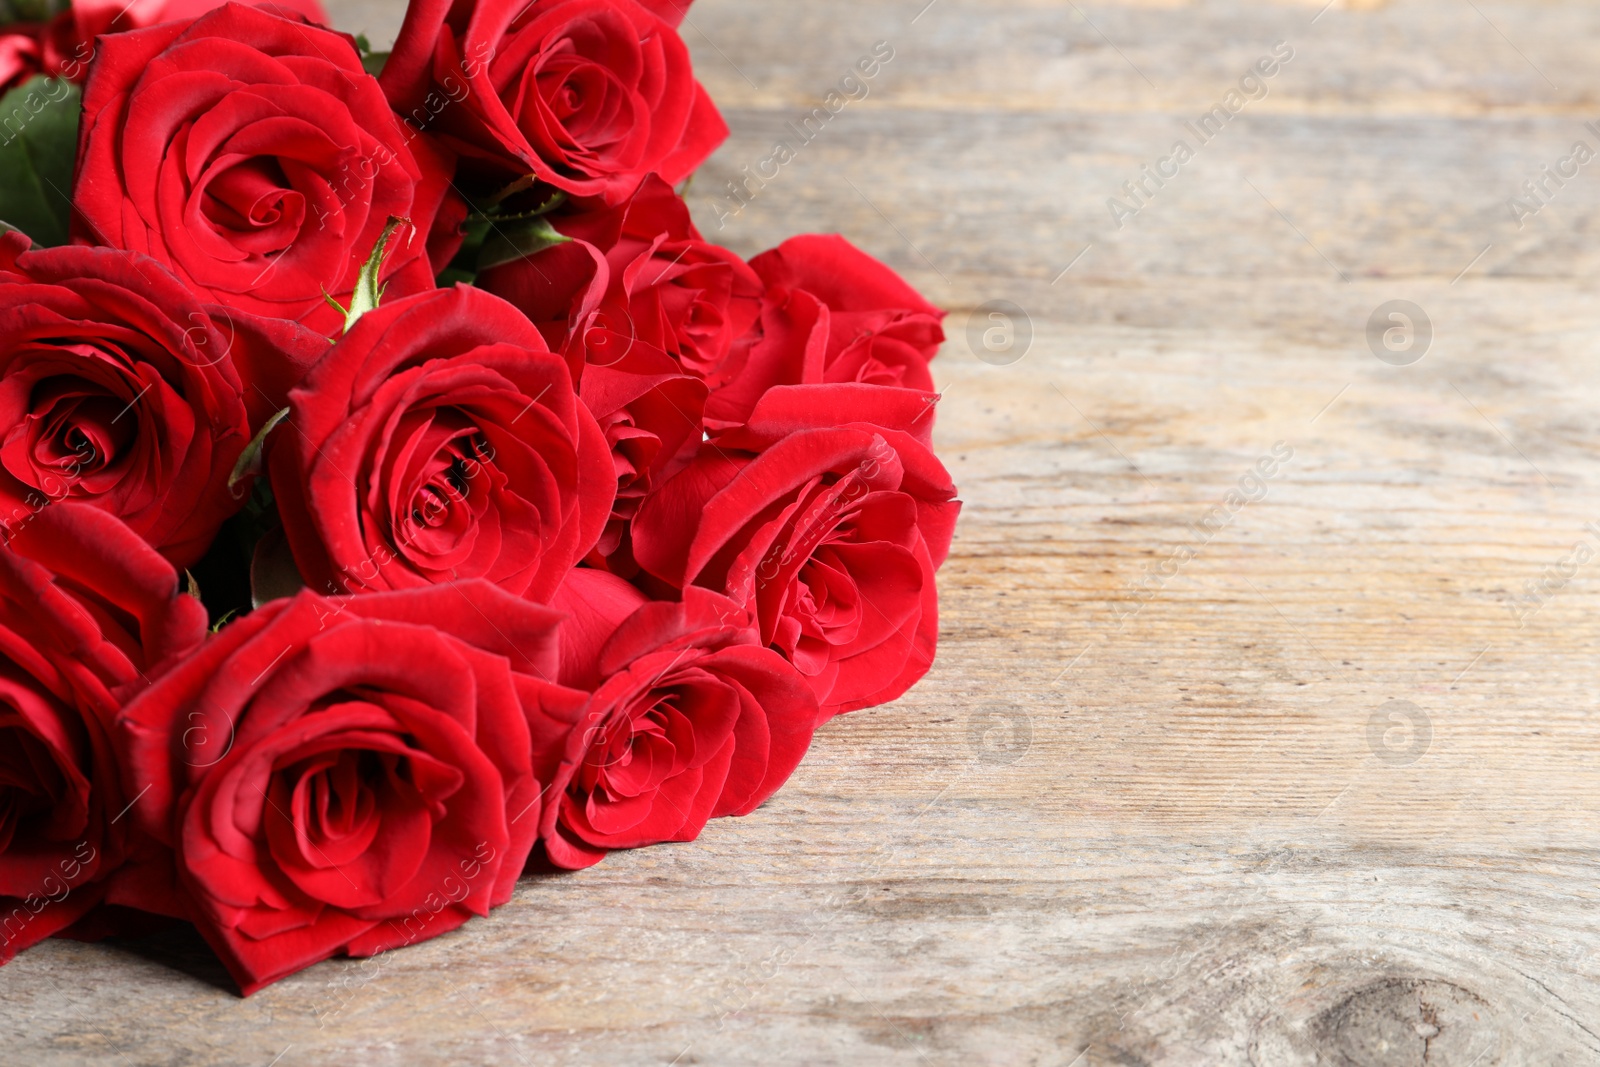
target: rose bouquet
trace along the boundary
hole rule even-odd
[[[216,6],[204,0],[81,1],[62,11],[0,3],[0,445],[0,962],[49,935],[94,938],[192,921],[247,993],[339,952],[362,957],[438,935],[507,901],[524,871],[585,868],[615,849],[694,839],[711,818],[748,813],[776,791],[829,717],[895,699],[929,669],[938,633],[935,571],[947,555],[959,502],[930,444],[942,312],[841,237],[798,237],[748,262],[702,238],[677,190],[728,131],[692,72],[674,0],[413,0],[392,54],[327,28],[315,3]]]

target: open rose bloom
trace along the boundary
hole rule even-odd
[[[714,819],[750,814],[781,788],[829,719],[898,699],[934,664],[939,629],[937,571],[950,551],[960,501],[931,444],[943,314],[889,268],[839,236],[798,236],[748,262],[698,231],[680,187],[728,134],[677,33],[688,0],[415,0],[387,57],[330,27],[314,0],[217,4],[207,0],[82,1],[0,28],[0,90],[7,94],[0,201],[20,213],[0,226],[0,963],[46,937],[134,936],[161,923],[192,922],[246,994],[334,955],[370,956],[442,934],[511,900],[519,878],[592,866],[612,851],[695,840]]]

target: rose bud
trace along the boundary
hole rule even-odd
[[[227,488],[228,477],[251,435],[237,361],[253,366],[260,357],[224,311],[214,315],[165,269],[146,257],[113,249],[74,247],[29,250],[28,239],[15,232],[0,234],[0,427],[0,528],[15,526],[40,509],[62,500],[85,501],[116,515],[179,566],[189,566],[204,553],[219,525],[242,504]]]
[[[165,847],[164,862],[130,868],[122,901],[158,913],[187,915],[217,952],[245,994],[337,953],[364,957],[446,932],[508,900],[535,840],[541,817],[541,783],[534,773],[530,722],[577,714],[583,695],[557,686],[557,614],[478,581],[330,600],[305,590],[234,621],[127,707],[117,722],[126,757],[125,782],[143,791],[133,810],[141,829]]]
[[[609,447],[594,418],[574,394],[566,363],[548,351],[538,331],[514,307],[491,295],[464,285],[390,302],[361,316],[290,394],[288,419],[267,438],[267,468],[294,560],[309,587],[324,592],[398,589],[479,577],[537,601],[548,598],[574,564],[596,545],[609,518],[617,482]]]
[[[938,596],[933,574],[947,555],[959,506],[948,473],[928,447],[935,395],[881,385],[780,386],[767,392],[744,426],[704,445],[696,461],[647,499],[631,526],[633,554],[644,570],[684,590],[699,586],[723,592],[755,615],[761,641],[791,661],[816,692],[824,717],[886,702],[899,696],[927,671],[936,652]]]
[[[769,388],[773,386],[856,382],[903,387],[929,392],[934,388],[928,365],[943,341],[943,311],[930,304],[891,269],[836,235],[806,235],[791,239],[749,261],[766,288],[758,324],[735,344],[707,407],[707,422],[713,433],[739,425]]]
[[[408,218],[419,233],[429,233],[452,175],[451,162],[409,132],[391,111],[376,80],[366,73],[350,37],[259,9],[228,4],[205,15],[103,38],[85,94],[74,197],[76,236],[83,241],[143,251],[167,266],[204,299],[263,316],[299,320],[330,334],[342,317],[326,300],[351,293],[363,264],[391,216]],[[391,298],[433,288],[434,271],[422,241],[411,241],[389,255],[382,272]]]
[[[0,963],[47,936],[69,929],[106,898],[107,880],[126,856],[131,819],[121,818],[129,801],[122,788],[111,737],[112,719],[124,700],[147,684],[165,662],[198,646],[206,634],[206,613],[197,599],[181,593],[175,569],[117,518],[85,504],[65,503],[47,508],[11,531],[0,551]]]
[[[567,193],[624,200],[646,174],[654,172],[673,185],[688,176],[727,136],[727,127],[692,73],[689,52],[671,24],[634,0],[464,0],[414,0],[381,78],[393,104],[410,122],[460,154],[463,171],[492,186],[503,186],[530,175]]]
[[[582,708],[559,704],[534,728],[535,742],[559,753],[540,830],[547,857],[557,866],[572,869],[594,865],[610,850],[697,838],[709,819],[752,812],[787,780],[808,747],[818,719],[816,697],[791,665],[759,645],[746,613],[725,597],[691,587],[681,603],[649,601],[612,575],[578,569],[555,601],[572,616],[563,625],[563,642],[580,646],[562,654],[563,681],[594,687]],[[618,622],[612,621],[630,606],[634,609]]]

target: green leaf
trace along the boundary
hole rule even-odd
[[[538,180],[536,175],[530,173],[518,178],[494,192],[478,207],[479,212],[486,214],[492,212],[496,206],[511,197],[526,191],[534,187]]]
[[[387,52],[369,52],[362,53],[361,61],[365,71],[374,77],[380,76],[391,53]]]
[[[360,271],[355,289],[351,297],[351,304],[346,313],[344,328],[346,333],[364,313],[378,308],[384,287],[380,283],[379,278],[386,248],[395,231],[403,225],[410,226],[410,219],[391,216],[370,255]]]
[[[69,4],[62,0],[0,0],[0,24],[19,21],[23,22],[42,23],[48,22],[56,15],[67,8]]]
[[[566,193],[557,190],[550,198],[530,209],[521,211],[503,211],[497,207],[493,213],[480,216],[486,221],[500,222],[505,221],[517,221],[534,218],[548,214],[557,207],[566,202]]]
[[[532,256],[553,246],[571,241],[571,238],[556,231],[547,219],[541,216],[506,226],[495,225],[487,236],[480,252],[477,267],[480,272],[505,263]]]
[[[242,496],[238,488],[245,480],[262,475],[264,468],[264,449],[267,436],[289,415],[290,409],[286,407],[270,416],[260,430],[249,443],[239,457],[229,477],[228,488],[236,499]]]
[[[437,288],[449,288],[458,284],[473,285],[476,280],[476,272],[460,269],[452,265],[446,267],[435,279]]]
[[[37,245],[50,246],[67,243],[70,214],[70,196],[82,95],[77,87],[59,79],[35,77],[0,98],[0,219],[27,234]]]

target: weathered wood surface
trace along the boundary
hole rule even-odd
[[[1600,455],[1599,162],[1585,167],[1519,228],[1506,203],[1600,120],[1600,8],[1571,2],[1225,3],[1040,0],[699,0],[683,31],[735,134],[690,191],[701,225],[747,255],[800,230],[843,231],[952,309],[937,441],[968,502],[943,587],[941,656],[929,677],[898,704],[831,723],[788,788],[753,817],[714,824],[697,843],[614,855],[591,872],[524,884],[510,907],[457,933],[365,964],[333,961],[240,1002],[194,940],[173,938],[134,948],[48,943],[0,971],[0,1060],[22,1064],[929,1064],[1537,1067],[1599,1063],[1600,586]],[[883,39],[896,50],[884,73],[720,232],[709,199]],[[1118,230],[1105,204],[1281,40],[1295,53],[1253,101]],[[1425,308],[1435,337],[1421,362],[1393,367],[1368,351],[1367,318],[1393,298]],[[1032,348],[1010,366],[980,362],[965,341],[971,311],[999,298],[1027,309]],[[1254,500],[1205,540],[1193,529],[1278,441],[1294,450]],[[398,4],[334,5],[345,27],[393,35]],[[1517,600],[1553,567],[1539,611]]]

